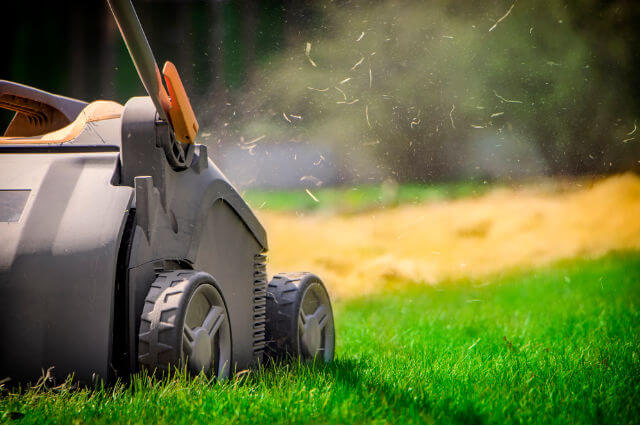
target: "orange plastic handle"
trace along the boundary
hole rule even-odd
[[[177,140],[184,143],[194,143],[199,129],[199,125],[197,121],[190,102],[176,68],[174,64],[168,61],[164,64],[162,72],[164,76],[170,98],[168,114]]]

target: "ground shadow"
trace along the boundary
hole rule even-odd
[[[444,420],[451,423],[462,424],[470,423],[475,424],[482,424],[487,420],[470,405],[462,405],[451,402],[445,412],[436,413],[429,393],[414,391],[411,387],[403,386],[407,383],[393,382],[385,379],[376,374],[372,365],[366,358],[340,358],[328,364],[313,366],[318,375],[324,375],[327,379],[334,382],[338,387],[345,388],[350,395],[354,395],[363,401],[367,401],[367,405],[363,411],[363,418],[358,422],[367,423],[377,423],[384,419],[371,418],[366,411],[366,407],[377,407],[383,405],[387,407],[385,419],[398,419],[393,422],[401,422],[426,424]],[[437,395],[438,400],[443,400],[443,395]],[[353,410],[358,410],[358,406],[354,406]],[[442,410],[442,407],[436,409]]]

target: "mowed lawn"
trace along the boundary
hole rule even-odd
[[[505,187],[500,185],[483,181],[466,181],[460,182],[421,184],[403,184],[399,185],[394,183],[363,185],[351,187],[336,187],[316,188],[313,184],[308,187],[309,192],[301,189],[265,190],[249,189],[242,192],[243,198],[254,208],[264,209],[272,211],[335,211],[345,213],[353,213],[372,209],[396,206],[409,203],[414,204],[482,195],[492,189]]]
[[[7,423],[434,423],[640,423],[640,253],[618,253],[594,260],[566,261],[543,269],[473,282],[444,283],[436,287],[407,283],[392,283],[393,292],[335,303],[338,341],[336,362],[326,366],[288,365],[267,368],[219,385],[202,379],[175,378],[164,383],[138,378],[130,384],[95,391],[61,388],[52,390],[0,391],[0,421]]]

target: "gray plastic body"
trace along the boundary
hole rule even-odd
[[[266,233],[248,206],[207,155],[205,146],[195,146],[193,160],[187,169],[176,171],[167,162],[163,146],[172,135],[166,123],[158,120],[154,105],[148,97],[130,99],[121,118],[95,122],[72,141],[61,145],[0,145],[0,378],[8,377],[20,381],[35,381],[48,367],[54,367],[53,374],[60,380],[71,374],[84,383],[99,377],[108,379],[137,370],[137,336],[144,298],[157,273],[174,268],[201,270],[210,273],[220,285],[229,309],[233,350],[232,359],[235,369],[245,369],[260,360],[264,344],[264,305]]]

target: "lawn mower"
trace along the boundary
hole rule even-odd
[[[334,323],[329,297],[321,279],[308,272],[276,274],[268,283],[266,271],[267,236],[256,216],[207,154],[207,146],[196,143],[198,124],[175,65],[166,61],[161,74],[130,0],[107,1],[148,96],[131,98],[125,105],[101,100],[89,103],[45,92],[25,85],[0,80],[0,107],[16,112],[0,140],[0,380],[10,378],[13,383],[32,383],[44,374],[61,381],[71,376],[80,383],[108,382],[141,371],[160,373],[178,369],[222,379],[271,359],[294,358],[331,362],[334,354]]]

